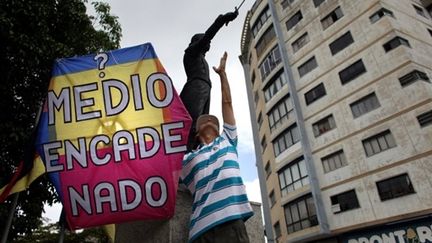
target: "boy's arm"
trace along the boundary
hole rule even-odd
[[[222,103],[222,111],[223,119],[224,123],[230,125],[234,126],[235,124],[235,120],[233,108],[232,103],[230,88],[225,70],[226,62],[227,58],[227,54],[226,51],[220,61],[220,64],[218,68],[214,67],[213,68],[215,72],[219,75],[221,83]]]

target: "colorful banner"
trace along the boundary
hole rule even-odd
[[[73,229],[144,219],[163,219],[173,217],[177,187],[182,158],[185,151],[191,119],[176,92],[170,79],[159,61],[151,44],[147,44],[87,56],[59,59],[55,63],[47,97],[41,117],[36,144],[37,154],[36,161],[42,161],[57,191],[65,209],[68,224]]]

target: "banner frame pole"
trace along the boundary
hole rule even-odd
[[[11,207],[5,227],[2,233],[1,243],[6,243],[9,233],[10,229],[14,216],[18,202],[20,192],[16,192],[13,197],[12,199],[12,203]],[[40,116],[42,112],[43,104],[43,102],[39,102],[39,107],[35,117],[35,121],[34,123],[35,127],[33,129],[35,130],[32,132],[36,132],[35,129],[37,128],[39,121]]]
[[[58,243],[62,243],[64,242],[65,230],[65,226],[64,222],[60,222],[62,221],[58,222],[60,223],[60,227],[59,238]]]
[[[4,228],[1,240],[1,243],[6,243],[7,241],[10,229],[14,216],[18,202],[18,200],[20,192],[16,192],[12,200],[12,204],[11,207],[6,223],[5,228]]]

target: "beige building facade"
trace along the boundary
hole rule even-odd
[[[432,31],[432,0],[257,0],[246,17],[241,42],[241,60],[245,73],[262,195],[267,237],[269,242],[343,242],[350,243],[411,242],[432,242]]]

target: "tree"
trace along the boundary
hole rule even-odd
[[[81,55],[119,48],[121,29],[118,18],[110,13],[110,7],[107,3],[95,2],[89,3],[85,0],[39,0],[35,1],[21,0],[1,0],[0,5],[0,116],[0,186],[7,182],[14,169],[23,158],[24,150],[23,144],[29,143],[29,137],[32,132],[36,114],[45,96],[49,82],[53,61],[58,58]],[[12,228],[9,235],[10,242],[15,240],[19,234],[31,235],[34,230],[42,225],[41,216],[44,203],[51,204],[57,200],[52,186],[48,181],[46,176],[42,176],[25,192],[21,193]],[[0,205],[0,218],[5,219],[10,208],[10,200]],[[95,16],[90,16],[86,11],[86,5],[95,8]],[[0,230],[4,227],[5,220],[0,220]]]
[[[59,236],[59,227],[58,223],[53,223],[39,226],[38,228],[33,231],[32,235],[20,237],[16,238],[16,243],[32,243],[36,242],[43,243],[54,243],[58,242]],[[90,228],[76,233],[66,232],[64,239],[64,243],[74,243],[78,242],[83,243],[105,243],[109,242],[109,239],[102,228]]]

